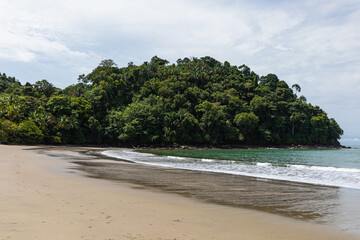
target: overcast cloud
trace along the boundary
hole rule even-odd
[[[270,1],[263,0],[257,1],[213,0],[207,1],[167,0],[134,0],[130,1],[114,0],[92,1],[93,0],[61,1],[20,0],[14,1],[0,0],[0,71],[17,78],[23,83],[46,79],[61,88],[77,82],[78,75],[90,72],[103,59],[111,58],[120,66],[126,66],[129,61],[140,65],[155,55],[173,62],[180,58],[193,56],[197,57],[211,56],[221,61],[226,60],[235,65],[245,64],[261,76],[273,72],[290,85],[297,83],[302,87],[302,93],[312,104],[321,106],[330,116],[336,119],[345,132],[343,144],[359,143],[360,133],[359,121],[360,117],[360,26],[360,2],[356,0],[332,1],[328,0]]]

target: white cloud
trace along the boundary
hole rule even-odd
[[[62,33],[57,31],[56,26],[51,23],[51,19],[41,15],[34,14],[31,9],[27,10],[19,9],[13,4],[5,1],[0,9],[0,28],[3,32],[0,36],[0,58],[14,61],[29,62],[36,60],[44,55],[47,57],[67,57],[71,58],[76,57],[83,57],[87,55],[79,51],[69,49],[58,37]]]
[[[131,61],[140,64],[155,55],[174,61],[181,57],[210,55],[221,61],[227,60],[233,64],[240,65],[244,63],[260,74],[274,73],[291,84],[298,83],[309,101],[324,108],[330,116],[341,120],[345,132],[357,132],[354,119],[360,116],[360,110],[357,106],[360,101],[360,68],[360,32],[357,27],[360,20],[360,3],[356,0],[330,1],[332,0],[280,1],[215,0],[205,1],[175,0],[170,1],[162,0],[104,0],[100,2],[92,0],[64,1],[19,0],[17,1],[1,0],[0,17],[0,60],[26,62],[30,67],[36,61],[38,67],[46,67],[53,70],[57,69],[62,74],[54,73],[50,81],[59,82],[63,81],[62,86],[74,83],[78,74],[88,71],[104,58],[113,58],[121,67]],[[69,79],[62,79],[65,74]]]
[[[0,53],[0,57],[7,58],[12,55],[6,52],[16,52],[24,54],[12,54],[13,60],[26,61],[34,61],[39,54],[52,55],[84,56],[84,51],[73,50],[70,46],[84,44],[90,46],[98,46],[106,48],[107,38],[121,38],[120,40],[142,39],[144,41],[149,41],[155,49],[160,49],[164,52],[176,49],[177,55],[210,55],[223,51],[222,58],[226,58],[228,53],[235,50],[237,54],[250,56],[273,44],[271,40],[281,33],[295,26],[301,22],[303,17],[301,14],[290,14],[284,9],[274,9],[270,11],[258,9],[244,1],[236,2],[229,5],[223,5],[217,1],[199,2],[174,0],[174,1],[157,0],[149,1],[142,0],[126,1],[116,1],[106,0],[101,2],[95,1],[45,1],[33,0],[31,1],[17,1],[16,5],[8,3],[2,10],[0,27],[8,34],[1,37],[0,42],[4,47]],[[4,27],[1,23],[9,23]]]

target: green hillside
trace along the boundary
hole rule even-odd
[[[62,89],[55,88],[52,84],[45,80],[23,85],[13,77],[8,77],[4,74],[0,74],[0,143],[33,144],[43,143],[56,144],[109,144],[113,145],[136,144],[208,144],[212,145],[231,144],[282,145],[298,144],[311,145],[339,145],[338,140],[343,132],[334,119],[328,117],[322,109],[307,102],[305,96],[298,96],[302,89],[296,84],[290,87],[285,81],[279,80],[275,73],[260,77],[246,66],[234,66],[227,62],[222,63],[210,57],[179,59],[176,64],[170,64],[166,61],[155,56],[151,60],[139,66],[129,63],[127,67],[118,68],[112,60],[105,60],[89,74],[80,76],[78,84]]]

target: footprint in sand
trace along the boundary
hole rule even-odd
[[[105,224],[106,222],[106,224],[110,224],[112,221],[112,217],[108,215],[109,216],[106,216]]]

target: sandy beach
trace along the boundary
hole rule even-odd
[[[273,240],[286,239],[313,240],[332,239],[360,239],[359,236],[350,235],[328,226],[302,221],[287,217],[256,210],[218,204],[201,200],[201,198],[192,198],[149,188],[144,188],[144,184],[137,184],[119,179],[115,181],[85,177],[87,173],[78,170],[72,162],[74,158],[82,159],[82,155],[71,148],[58,148],[45,154],[34,147],[0,145],[0,240],[63,239],[91,239],[104,240],[127,239],[229,239]]]

